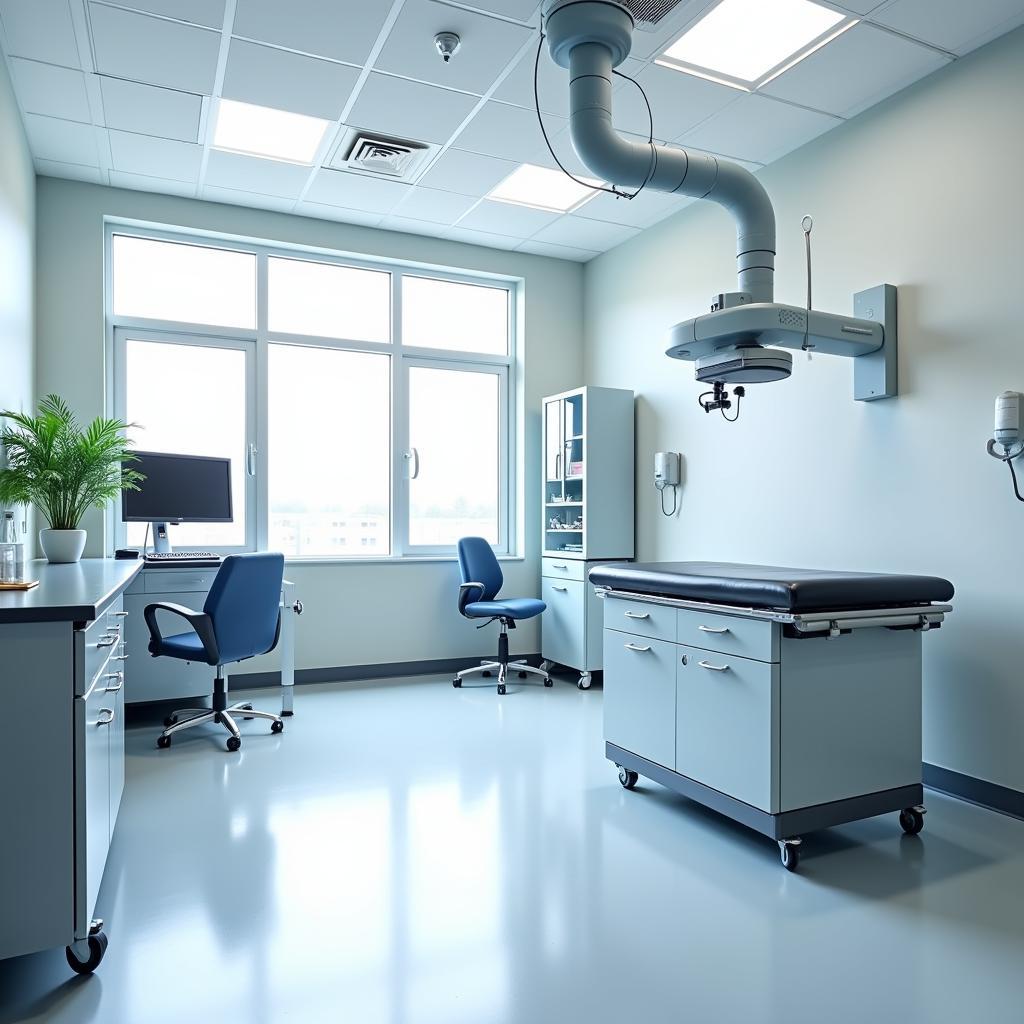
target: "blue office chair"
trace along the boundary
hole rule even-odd
[[[149,652],[155,657],[169,657],[190,662],[201,662],[217,668],[211,708],[190,708],[178,710],[165,719],[165,729],[157,741],[158,748],[170,747],[173,734],[211,721],[225,726],[230,734],[226,744],[229,751],[240,750],[241,736],[232,714],[238,712],[242,717],[270,719],[272,733],[282,733],[284,725],[282,718],[271,713],[255,710],[250,703],[227,704],[227,680],[223,669],[225,665],[270,652],[276,647],[280,633],[280,600],[285,558],[279,553],[251,553],[225,557],[200,613],[176,604],[159,602],[146,606],[144,616],[150,635]],[[191,628],[184,632],[167,635],[161,634],[157,614],[161,611],[181,616]]]
[[[464,678],[476,674],[488,676],[496,670],[498,679],[497,692],[505,695],[509,660],[507,630],[515,628],[516,620],[532,618],[542,613],[546,607],[544,601],[533,598],[515,598],[497,599],[503,583],[503,575],[491,545],[481,537],[466,537],[458,541],[458,558],[463,582],[459,589],[458,606],[460,612],[465,618],[486,620],[479,628],[496,620],[500,623],[498,661],[484,661],[478,666],[461,671],[453,678],[453,687],[461,687]],[[531,674],[542,676],[546,687],[552,686],[552,680],[545,670],[528,665],[523,659],[512,663],[522,679]]]

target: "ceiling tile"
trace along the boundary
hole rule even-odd
[[[390,213],[406,196],[413,186],[396,182],[382,180],[350,172],[320,169],[306,195],[308,201],[381,214]]]
[[[121,188],[160,194],[168,194],[186,197],[194,197],[196,192],[196,185],[192,183],[111,170],[109,176],[111,186]]]
[[[312,173],[312,168],[279,161],[226,152],[211,150],[209,157],[203,186],[212,186],[245,192],[297,199]]]
[[[465,119],[478,101],[472,96],[373,72],[363,86],[352,110],[346,119],[348,123],[366,129],[423,142],[445,143]]]
[[[26,113],[34,113],[91,124],[91,115],[85,85],[84,75],[79,71],[44,63],[16,58],[11,58],[9,63],[18,99]]]
[[[91,125],[26,113],[24,119],[31,152],[34,158],[98,167],[98,154],[96,140],[96,129]]]
[[[310,202],[302,202],[297,205],[293,212],[300,215],[325,220],[341,222],[360,226],[375,227],[379,225],[383,219],[381,214],[370,211],[357,210]]]
[[[480,154],[466,152],[453,148],[444,152],[420,180],[421,184],[437,189],[460,193],[467,196],[481,197],[498,183],[506,178],[516,167],[517,163]]]
[[[119,0],[122,6],[208,27],[221,29],[224,22],[225,0]]]
[[[483,11],[522,21],[531,21],[539,6],[538,0],[463,0],[465,5]]]
[[[499,74],[533,33],[531,29],[443,4],[422,1],[406,3],[398,17],[375,63],[377,69],[430,83],[481,94],[490,89]],[[462,39],[459,51],[446,65],[437,52],[432,39],[440,31],[453,31]]]
[[[207,185],[200,189],[199,198],[209,201],[220,202],[252,208],[268,210],[279,212],[290,212],[294,205],[294,200],[267,194],[262,194],[215,186]]]
[[[102,183],[102,176],[98,167],[40,159],[35,159],[34,164],[37,174],[44,176],[91,182],[97,184]]]
[[[661,54],[694,22],[718,0],[682,0],[652,31],[638,30],[633,33],[631,55],[636,58],[647,59]]]
[[[458,194],[453,192],[419,186],[411,189],[396,211],[400,217],[451,225],[477,201],[471,196]]]
[[[631,238],[639,233],[640,229],[567,215],[539,231],[533,240],[595,251],[603,251]]]
[[[511,236],[521,239],[530,237],[542,228],[552,223],[562,215],[507,203],[484,200],[461,219],[457,226],[461,228]]]
[[[682,138],[683,144],[734,157],[768,163],[795,149],[841,123],[839,119],[758,95],[746,95]]]
[[[222,96],[227,98],[331,120],[339,117],[360,74],[357,68],[244,41],[234,38],[230,45]]]
[[[382,229],[440,238],[445,237],[444,233],[447,229],[446,225],[392,215],[385,216],[379,225]]]
[[[0,0],[0,15],[10,48],[10,54],[80,69],[80,60],[73,25],[67,0]]]
[[[134,13],[91,2],[89,6],[97,72],[115,77],[125,78],[194,93],[213,94],[221,36],[218,32]]]
[[[941,48],[963,54],[1024,22],[1024,5],[1018,0],[894,0],[894,2],[871,16],[873,20]]]
[[[742,97],[745,93],[682,72],[651,64],[637,76],[651,104],[655,138],[675,139],[698,124]],[[612,119],[616,128],[638,134],[645,138],[649,137],[650,123],[647,108],[639,89],[626,82],[613,96]]]
[[[235,35],[360,65],[364,64],[387,16],[390,5],[384,2],[354,3],[340,3],[336,0],[288,0],[287,4],[278,0],[237,0],[233,29]]]
[[[869,14],[888,0],[842,0],[833,4],[836,6],[857,15],[863,16]]]
[[[594,251],[542,242],[531,239],[519,245],[516,251],[537,255],[581,262],[587,262],[599,253]]]
[[[548,55],[545,47],[540,59],[537,84],[541,110],[545,113],[567,117],[569,112],[569,87],[567,71],[554,63]],[[534,83],[535,48],[531,48],[494,93],[494,98],[500,101],[535,110]]]
[[[641,228],[646,228],[685,207],[691,200],[687,197],[673,195],[644,188],[634,199],[619,199],[611,195],[602,193],[590,200],[574,212],[573,216]]]
[[[948,59],[930,49],[861,22],[762,88],[763,93],[845,117],[850,117],[946,64]]]
[[[460,149],[503,158],[517,162],[536,162],[541,153],[547,150],[534,111],[490,100],[475,116],[457,138],[455,143]],[[567,123],[565,119],[548,115],[545,119],[545,127],[550,138],[562,131]]]
[[[200,146],[138,134],[111,130],[109,134],[112,163],[114,169],[158,178],[162,177],[182,181],[197,181],[203,152]]]
[[[197,142],[203,98],[195,94],[176,91],[98,75],[100,81],[105,123],[109,128],[189,142]]]
[[[456,226],[445,230],[445,237],[451,240],[492,248],[512,250],[519,244],[519,240],[514,237],[465,229]]]

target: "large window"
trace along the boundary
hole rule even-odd
[[[450,553],[459,536],[485,536],[499,553],[509,551],[513,528],[511,368],[514,364],[514,283],[291,250],[111,227],[108,231],[109,318],[113,352],[115,414],[132,423],[131,435],[140,450],[230,457],[235,518],[231,524],[183,524],[172,529],[171,541],[177,548],[279,549],[292,559],[375,558]],[[145,526],[118,524],[117,540],[141,545]]]

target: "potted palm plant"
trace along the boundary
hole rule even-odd
[[[50,525],[39,533],[41,549],[51,563],[78,562],[84,549],[87,533],[78,526],[89,507],[103,508],[124,489],[137,489],[142,475],[124,465],[135,460],[130,441],[122,433],[128,426],[117,419],[96,418],[83,431],[65,400],[52,393],[40,401],[37,416],[4,410],[0,415],[8,421],[0,431],[0,444],[6,452],[7,467],[0,470],[0,504],[15,505],[35,504]]]

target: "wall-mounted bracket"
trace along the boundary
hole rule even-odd
[[[872,352],[856,357],[854,361],[854,398],[859,401],[872,401],[896,396],[898,391],[897,289],[895,285],[883,284],[854,294],[854,315],[858,318],[879,323],[883,326],[884,338],[882,347]]]

